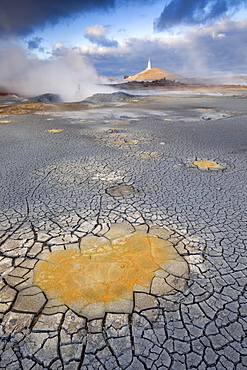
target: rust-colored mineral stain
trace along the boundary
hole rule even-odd
[[[199,161],[194,161],[193,163],[195,166],[203,168],[207,168],[218,167],[218,164],[215,162],[211,161],[197,160]]]
[[[135,286],[145,289],[149,288],[156,271],[162,269],[168,261],[177,257],[175,250],[170,242],[150,234],[143,234],[136,231],[123,237],[112,240],[103,237],[99,238],[95,237],[92,248],[92,239],[87,246],[87,238],[85,238],[85,243],[80,250],[64,250],[47,253],[44,260],[39,261],[34,270],[34,284],[38,285],[46,294],[48,298],[53,299],[70,307],[80,314],[90,317],[88,313],[90,307],[97,302],[105,311],[110,304],[111,309],[117,308],[123,300],[128,300],[132,302]]]

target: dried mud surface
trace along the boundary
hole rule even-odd
[[[7,96],[0,98],[1,162],[0,185],[0,368],[11,370],[35,370],[50,369],[59,370],[126,369],[130,370],[187,369],[247,369],[247,320],[246,267],[247,263],[246,242],[247,238],[246,217],[246,153],[247,91],[242,87],[190,90],[136,98],[109,104],[62,103],[54,104],[31,103]]]

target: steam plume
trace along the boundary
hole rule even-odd
[[[106,92],[108,88],[97,85],[105,81],[97,75],[95,70],[79,53],[72,50],[64,51],[62,56],[55,57],[52,59],[44,61],[36,59],[27,58],[24,52],[20,47],[13,44],[8,44],[5,49],[0,51],[0,88],[12,92],[29,96],[33,96],[49,92],[55,94],[59,94],[62,99],[66,101],[77,101],[82,100],[96,92]]]

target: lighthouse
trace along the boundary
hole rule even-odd
[[[151,61],[149,57],[148,64],[146,70],[150,70],[152,68],[151,63]]]

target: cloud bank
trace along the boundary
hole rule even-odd
[[[159,18],[154,21],[154,28],[158,31],[162,31],[181,24],[193,25],[198,24],[204,24],[210,21],[218,19],[220,17],[225,15],[229,12],[233,13],[238,10],[240,6],[247,6],[247,0],[172,0],[164,9]]]
[[[13,36],[21,36],[29,34],[37,28],[44,28],[48,23],[54,25],[61,21],[75,16],[80,13],[92,11],[108,11],[117,6],[133,3],[138,4],[142,4],[156,2],[155,0],[1,0],[0,5],[0,37]]]
[[[106,10],[115,6],[115,0],[59,0],[1,0],[0,7],[0,35],[2,36],[7,34],[22,35],[28,34],[34,30],[34,28],[44,26],[48,22],[53,25],[59,22],[61,19],[68,18],[80,12],[98,9],[106,9]]]
[[[93,45],[89,46],[83,45],[77,47],[78,52],[87,57],[95,66],[99,73],[104,74],[110,77],[122,77],[128,74],[135,74],[146,68],[147,64],[147,60],[151,57],[153,66],[188,77],[199,77],[224,73],[246,73],[247,57],[247,49],[242,45],[247,45],[247,20],[234,22],[229,19],[221,19],[209,26],[195,26],[189,29],[183,36],[163,37],[160,36],[126,37],[118,47],[98,47]]]

